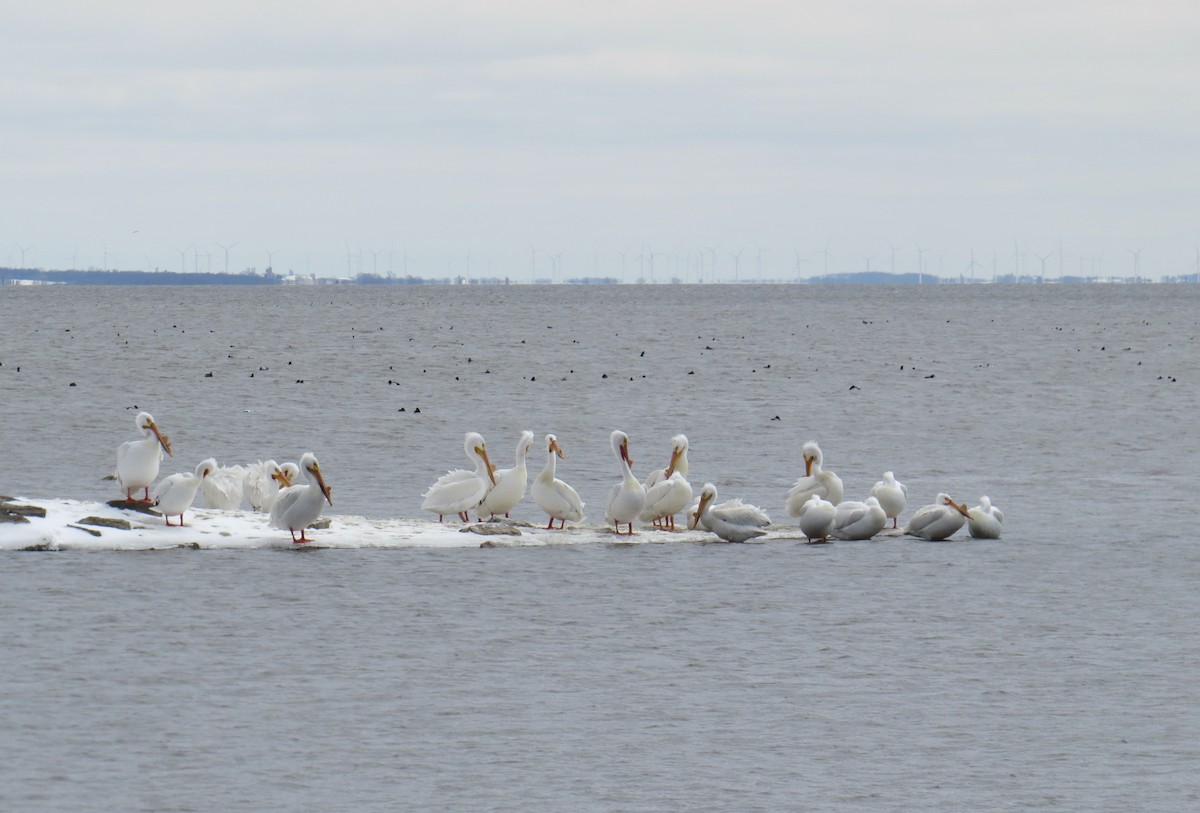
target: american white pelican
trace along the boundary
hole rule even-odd
[[[181,528],[184,523],[183,514],[193,503],[201,483],[215,472],[218,467],[216,461],[210,458],[203,461],[196,466],[194,473],[176,473],[165,478],[155,486],[152,496],[153,503],[164,517],[167,526],[171,526],[170,517],[177,516],[181,519],[178,524]]]
[[[469,522],[469,511],[479,505],[495,482],[494,472],[487,455],[484,439],[480,434],[472,432],[465,435],[464,450],[468,458],[475,463],[475,471],[461,470],[452,470],[437,480],[423,495],[422,509],[438,514],[440,523],[445,515],[456,514],[464,522]]]
[[[545,438],[548,454],[546,466],[534,480],[530,490],[531,497],[549,516],[547,529],[551,529],[556,518],[561,521],[560,527],[565,528],[566,521],[581,522],[584,518],[584,504],[575,489],[563,481],[556,478],[556,456],[565,459],[565,455],[558,443],[555,435],[547,434]]]
[[[836,539],[849,540],[868,540],[887,526],[887,516],[878,499],[874,496],[869,496],[865,502],[853,501],[843,501],[836,506],[833,534]]]
[[[892,471],[885,471],[883,475],[883,480],[876,482],[872,488],[870,494],[877,499],[887,518],[892,519],[892,528],[897,528],[898,517],[903,511],[906,505],[908,491],[906,485],[896,480]]]
[[[814,493],[810,495],[809,499],[802,505],[798,514],[800,528],[809,542],[826,542],[833,531],[836,515],[836,506]]]
[[[974,538],[991,539],[999,539],[1001,535],[1003,516],[1002,512],[992,504],[990,498],[982,495],[978,505],[969,509],[968,528],[970,536]]]
[[[527,430],[522,433],[516,448],[515,464],[513,468],[498,470],[494,472],[495,485],[491,488],[477,509],[479,517],[492,517],[502,514],[506,517],[525,495],[528,481],[526,458],[533,444],[534,433]]]
[[[298,544],[310,541],[305,537],[305,529],[321,515],[326,500],[332,506],[330,490],[324,479],[316,457],[310,453],[305,453],[300,460],[300,468],[309,483],[290,486],[281,491],[271,509],[270,522],[271,527],[289,530],[294,543]],[[295,532],[298,528],[301,533],[298,539]]]
[[[629,535],[633,534],[632,521],[637,518],[645,506],[646,498],[646,491],[644,486],[636,480],[631,471],[632,461],[629,455],[628,444],[628,435],[618,430],[611,433],[610,442],[614,455],[617,459],[621,470],[622,481],[611,488],[607,501],[605,516],[606,522],[613,522],[619,535],[621,524],[629,524]]]
[[[282,489],[295,484],[300,475],[300,468],[294,463],[289,462],[281,465],[274,460],[267,460],[248,465],[244,476],[243,487],[245,496],[253,511],[269,512]]]
[[[117,452],[117,463],[116,478],[125,491],[127,501],[133,501],[132,492],[139,488],[144,489],[144,502],[151,501],[149,486],[157,476],[164,451],[169,455],[173,455],[169,437],[160,431],[153,417],[148,412],[141,412],[136,416],[135,424],[144,437],[140,440],[129,441],[120,445]]]
[[[844,491],[842,481],[835,473],[822,470],[823,455],[817,443],[810,441],[803,445],[803,455],[805,462],[806,474],[795,482],[788,494],[786,504],[788,516],[799,517],[802,508],[814,494],[836,506],[843,499]]]
[[[200,481],[200,489],[206,504],[209,508],[224,510],[234,510],[239,508],[242,502],[244,491],[245,468],[239,465],[221,467]]]
[[[713,505],[717,497],[717,488],[711,483],[706,483],[702,489],[696,509],[688,513],[688,527],[693,529],[699,526],[715,534],[725,541],[740,543],[766,534],[771,521],[766,513],[755,506],[742,503],[740,499],[729,500],[719,505]]]
[[[904,533],[932,541],[940,541],[946,539],[962,527],[969,515],[966,507],[956,502],[946,493],[938,493],[934,504],[926,505],[915,512],[904,528]]]
[[[667,467],[651,472],[644,484],[647,496],[646,505],[640,516],[642,522],[652,522],[656,527],[661,526],[674,531],[674,515],[688,507],[692,497],[692,488],[686,477],[688,470],[687,452],[690,445],[685,435],[680,434],[673,437],[671,458]]]

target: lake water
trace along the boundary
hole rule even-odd
[[[0,289],[0,494],[108,499],[117,489],[104,480],[139,408],[153,413],[176,447],[163,471],[188,470],[209,454],[229,464],[315,452],[334,490],[334,513],[418,518],[421,492],[445,469],[463,465],[462,433],[482,431],[496,465],[509,466],[519,431],[555,432],[567,454],[558,471],[589,503],[579,544],[516,548],[2,553],[0,561],[0,810],[913,810],[1194,810],[1200,802],[1200,605],[1192,497],[1197,480],[1200,287],[1145,286],[300,288],[289,289],[89,288]],[[689,435],[691,479],[759,505],[783,525],[785,490],[802,471],[801,444],[815,438],[856,499],[889,468],[910,486],[910,511],[943,490],[972,505],[984,493],[1006,512],[1004,540],[927,543],[904,538],[826,545],[618,544],[600,528],[605,493],[618,478],[607,435],[627,431],[638,474],[666,464],[673,433]],[[545,521],[528,500],[514,516]]]

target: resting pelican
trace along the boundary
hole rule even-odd
[[[475,463],[475,471],[452,470],[437,480],[423,495],[424,499],[421,508],[439,514],[439,523],[447,514],[457,514],[464,523],[469,521],[469,511],[479,505],[495,482],[494,472],[487,455],[484,439],[480,434],[473,432],[465,434],[464,450],[468,458]]]
[[[332,506],[330,488],[325,482],[316,457],[310,453],[305,453],[300,460],[300,468],[309,483],[290,486],[281,491],[272,507],[270,517],[270,526],[290,531],[294,544],[306,543],[310,540],[305,537],[305,529],[320,516],[326,500]],[[298,528],[301,532],[298,540],[295,533]]]
[[[883,475],[883,480],[876,482],[871,491],[871,496],[875,497],[885,512],[886,517],[892,519],[892,528],[897,528],[898,517],[903,511],[906,505],[908,491],[906,485],[896,480],[892,471],[885,471]]]
[[[968,528],[970,536],[974,538],[991,539],[999,539],[1001,535],[1003,516],[1002,512],[992,504],[989,497],[981,495],[979,505],[969,509]]]
[[[192,505],[198,489],[203,481],[218,469],[216,461],[210,458],[203,461],[196,466],[194,473],[176,473],[165,478],[156,485],[152,495],[152,500],[164,517],[167,526],[172,526],[170,516],[179,516],[180,520],[178,524],[181,528],[184,524],[183,514]]]
[[[628,435],[618,430],[611,433],[610,442],[614,455],[617,459],[621,469],[622,481],[612,488],[608,497],[605,516],[606,522],[613,522],[619,535],[621,524],[629,524],[629,535],[633,534],[632,521],[639,516],[646,504],[646,489],[633,475],[631,470],[632,464],[628,449]]]
[[[843,501],[836,506],[833,534],[835,538],[845,540],[868,540],[887,526],[887,516],[878,499],[874,496],[869,496],[865,502],[853,501]]]
[[[676,471],[680,472],[685,478],[689,471],[687,453],[690,446],[686,435],[680,434],[672,437],[672,452],[669,464],[666,468],[654,470],[649,474],[644,482],[644,486],[648,490],[656,484],[668,478]]]
[[[566,521],[581,522],[584,518],[584,505],[575,489],[560,479],[556,479],[556,456],[565,459],[565,455],[553,434],[547,434],[545,438],[548,454],[546,466],[534,480],[531,489],[531,497],[549,516],[548,529],[552,528],[555,519],[559,519],[561,523],[560,527],[565,528]]]
[[[151,502],[149,486],[157,476],[164,451],[168,455],[173,456],[169,437],[161,433],[153,417],[148,412],[140,412],[135,419],[135,424],[144,437],[140,440],[125,442],[118,447],[116,479],[125,490],[127,501],[132,501],[132,491],[140,488],[144,489],[144,502]]]
[[[817,443],[812,441],[803,444],[803,453],[806,469],[805,476],[797,480],[788,493],[786,504],[788,516],[799,517],[803,507],[814,494],[835,505],[842,501],[844,492],[842,481],[835,473],[822,470],[823,455]]]
[[[765,535],[770,524],[770,520],[766,513],[755,506],[742,503],[740,499],[729,500],[719,505],[713,505],[717,497],[717,488],[711,483],[706,483],[702,489],[696,510],[688,513],[688,527],[694,529],[699,525],[726,541],[739,543]]]
[[[934,504],[924,506],[916,511],[905,526],[904,533],[932,541],[940,541],[949,537],[961,527],[969,516],[966,507],[956,502],[946,493],[938,493]]]
[[[502,469],[494,472],[495,485],[489,491],[477,509],[479,517],[493,517],[501,513],[506,517],[525,495],[528,480],[526,458],[533,444],[534,436],[533,432],[526,430],[522,434],[516,448],[515,467],[508,469]]]
[[[810,543],[827,541],[833,530],[836,517],[836,506],[814,493],[810,495],[809,499],[802,505],[798,514],[800,528]]]
[[[269,512],[281,490],[294,484],[300,475],[300,468],[294,463],[289,462],[281,465],[274,460],[255,462],[246,468],[243,484],[245,496],[254,511]]]
[[[234,510],[239,508],[243,498],[246,469],[238,464],[233,466],[222,467],[211,473],[200,482],[200,490],[204,497],[206,505],[210,508],[225,510]]]

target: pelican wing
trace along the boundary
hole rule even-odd
[[[477,475],[474,471],[462,470],[453,470],[442,476],[423,495],[422,509],[441,514],[454,514],[469,510],[479,504],[487,494],[488,481]]]
[[[756,506],[744,503],[739,499],[735,498],[724,502],[718,506],[714,506],[707,512],[725,521],[740,526],[750,526],[762,528],[768,527],[771,521],[768,515]]]

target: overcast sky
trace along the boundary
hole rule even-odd
[[[558,2],[255,0],[54,2],[6,3],[0,14],[0,263],[36,267],[200,268],[230,271],[273,267],[332,276],[372,270],[424,275],[471,275],[548,276],[559,252],[563,276],[639,274],[638,254],[653,250],[658,281],[675,274],[693,280],[702,246],[706,276],[733,277],[736,251],[741,278],[866,270],[915,271],[920,243],[928,273],[966,274],[973,249],[983,276],[1014,271],[1014,243],[1027,273],[1085,273],[1131,274],[1137,248],[1145,276],[1192,273],[1200,240],[1200,4],[1193,0],[854,0],[839,2]]]

